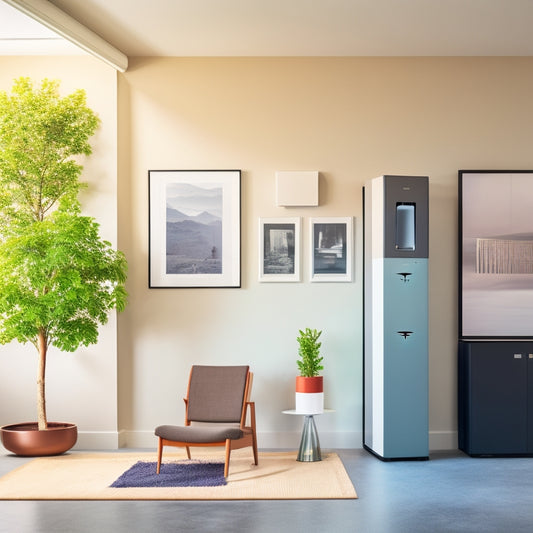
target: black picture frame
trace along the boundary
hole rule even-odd
[[[240,288],[241,281],[241,170],[149,170],[149,288]]]

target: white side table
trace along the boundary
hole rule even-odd
[[[299,450],[297,457],[297,461],[306,462],[322,461],[319,439],[314,419],[314,416],[321,414],[335,412],[331,409],[324,409],[322,413],[317,413],[311,414],[299,412],[293,409],[294,410],[284,410],[283,414],[304,416],[304,422]]]

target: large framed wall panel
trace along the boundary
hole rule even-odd
[[[533,170],[507,171],[460,170],[459,175],[459,338],[477,339],[490,338],[533,338]]]

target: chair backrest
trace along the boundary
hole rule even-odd
[[[249,366],[208,366],[194,365],[191,370],[187,395],[188,399],[187,415],[188,421],[203,422],[215,422],[236,423],[241,422],[241,417],[243,413],[243,404],[246,400],[245,396],[249,377]]]

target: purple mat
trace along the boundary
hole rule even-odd
[[[117,488],[142,487],[193,487],[222,486],[227,484],[224,475],[224,463],[200,462],[162,463],[161,467],[160,474],[156,474],[156,462],[145,462],[139,461],[120,476],[111,486]]]

